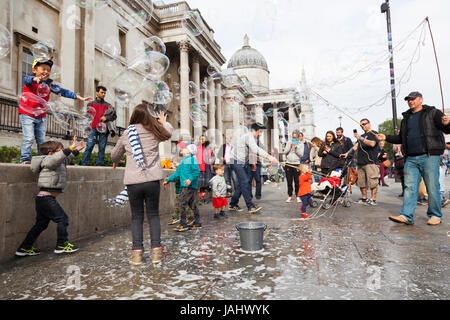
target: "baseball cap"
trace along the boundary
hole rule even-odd
[[[421,97],[419,98],[423,98],[422,94],[419,92],[411,92],[406,98],[405,96],[405,101],[411,100]]]
[[[43,58],[37,58],[39,59],[35,59],[32,65],[32,67],[33,69],[42,64],[43,64],[47,65],[51,67],[53,66],[53,62],[54,61]]]

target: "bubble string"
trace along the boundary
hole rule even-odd
[[[436,62],[438,74],[442,102],[442,108],[444,115],[445,113],[444,98],[443,91],[442,82],[439,64],[437,55],[436,48],[432,31],[430,22],[429,17],[425,17],[427,18],[425,19],[428,25],[428,27],[430,34],[433,46],[434,54]]]

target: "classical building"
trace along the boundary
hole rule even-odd
[[[0,145],[20,145],[22,137],[17,108],[23,85],[23,76],[31,73],[32,55],[31,46],[40,41],[53,40],[53,61],[60,67],[61,73],[59,81],[61,86],[82,95],[95,97],[95,86],[102,85],[108,89],[106,100],[115,106],[118,114],[117,127],[126,128],[133,107],[137,104],[152,101],[151,93],[145,88],[135,93],[130,92],[131,100],[125,104],[118,100],[117,75],[125,73],[130,81],[142,82],[141,74],[127,69],[136,55],[136,46],[143,40],[155,35],[164,42],[170,63],[168,71],[160,80],[166,82],[175,95],[167,107],[171,124],[177,129],[172,141],[161,145],[161,153],[168,157],[179,139],[192,139],[205,132],[214,147],[220,146],[227,131],[246,126],[255,121],[264,122],[270,130],[263,135],[268,148],[279,147],[289,133],[285,130],[289,123],[289,130],[305,125],[305,135],[310,139],[314,134],[314,122],[304,74],[298,88],[270,90],[268,63],[256,49],[251,47],[249,37],[245,37],[243,47],[235,53],[228,63],[228,68],[222,71],[221,77],[213,78],[208,75],[208,66],[221,71],[226,62],[219,45],[214,38],[214,31],[202,17],[199,10],[193,9],[185,2],[147,7],[145,2],[132,2],[134,6],[139,5],[140,12],[146,12],[151,19],[138,27],[118,21],[129,19],[135,9],[130,7],[130,0],[111,0],[107,6],[97,10],[78,7],[72,0],[2,0],[0,4],[0,23],[12,33],[12,45],[10,53],[0,61]],[[193,100],[189,95],[189,84],[190,80],[207,93],[209,99],[201,106],[207,116],[199,123],[192,120],[190,114]],[[200,34],[195,36],[185,30],[182,23],[184,15],[189,11],[195,12],[201,21]],[[56,125],[52,115],[48,115],[47,136],[56,139],[69,139],[76,131],[68,132]],[[112,57],[104,48],[105,43],[112,39],[120,43],[120,55]],[[86,105],[78,101],[61,99],[66,104],[82,112]],[[118,137],[111,139],[111,147]],[[200,99],[201,90],[195,98]]]

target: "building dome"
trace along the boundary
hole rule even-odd
[[[249,46],[249,39],[247,35],[244,38],[244,46],[233,55],[228,64],[228,68],[259,68],[268,71],[268,66],[266,61],[263,55],[257,50]]]

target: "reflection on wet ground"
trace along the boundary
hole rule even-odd
[[[299,221],[298,203],[285,203],[285,184],[279,189],[268,185],[263,188],[264,200],[257,202],[265,208],[260,215],[251,216],[245,212],[234,214],[220,221],[214,221],[210,205],[201,206],[203,229],[178,234],[162,219],[162,240],[167,256],[161,265],[152,266],[150,252],[145,252],[145,264],[135,268],[128,264],[131,242],[131,231],[127,229],[117,230],[97,238],[78,242],[82,250],[70,256],[56,256],[48,248],[40,256],[13,260],[0,266],[0,299],[227,299],[296,299],[448,299],[450,286],[449,223],[444,208],[444,224],[434,227],[426,226],[426,207],[418,207],[416,226],[395,225],[387,219],[387,215],[399,213],[401,203],[397,195],[400,188],[391,181],[391,188],[381,190],[378,207],[368,207],[354,203],[351,208],[338,207],[334,215],[310,221]],[[243,253],[240,249],[240,238],[234,224],[244,221],[263,221],[268,227],[264,235],[264,251],[256,253]],[[359,191],[355,191],[354,200],[359,197]],[[150,243],[146,233],[146,244]]]

